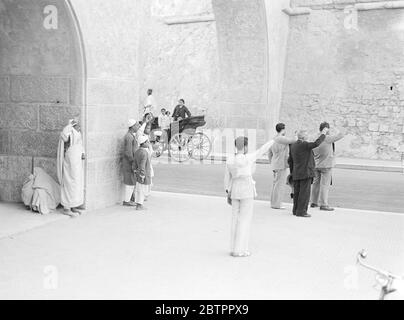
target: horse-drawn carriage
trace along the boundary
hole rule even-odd
[[[201,160],[205,159],[210,155],[212,146],[209,137],[202,132],[196,130],[197,128],[205,125],[206,123],[204,116],[195,116],[172,122],[169,130],[165,132],[159,128],[158,122],[158,118],[154,118],[151,125],[150,141],[153,147],[153,157],[160,157],[167,149],[169,157],[179,162],[186,161],[190,159]]]

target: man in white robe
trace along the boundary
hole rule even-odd
[[[153,91],[152,89],[148,89],[147,92],[147,96],[144,102],[144,110],[143,114],[145,115],[149,113],[154,114],[157,107],[157,103],[152,93],[153,93]]]
[[[59,182],[61,186],[61,203],[64,208],[64,213],[72,217],[76,217],[82,212],[77,208],[84,204],[84,163],[85,157],[82,137],[79,124],[76,120],[70,120],[68,125],[63,130],[60,136],[57,157],[57,174]]]

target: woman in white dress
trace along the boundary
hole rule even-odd
[[[248,247],[250,227],[253,213],[253,206],[256,195],[255,181],[252,176],[255,170],[255,164],[256,160],[265,154],[273,143],[272,139],[256,151],[252,153],[248,153],[248,138],[244,137],[239,137],[235,140],[236,154],[229,157],[226,164],[224,186],[232,205],[231,249],[231,255],[235,257],[246,257],[250,255]]]

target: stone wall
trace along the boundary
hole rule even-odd
[[[344,11],[345,4],[364,1],[294,0],[294,5],[309,6],[313,9],[310,14],[290,16],[290,31],[281,114],[280,119],[288,123],[291,131],[301,126],[307,127],[314,132],[318,131],[318,124],[326,119],[334,126],[346,126],[349,134],[337,146],[337,152],[342,156],[357,158],[400,160],[400,147],[403,143],[404,126],[404,9],[389,9],[358,11],[358,28],[352,28]]]
[[[145,29],[141,43],[143,82],[140,91],[143,100],[147,89],[152,87],[159,105],[173,110],[179,98],[184,98],[188,106],[194,114],[206,113],[207,123],[206,128],[247,128],[259,129],[261,140],[267,136],[268,118],[268,81],[267,58],[268,44],[265,7],[264,1],[258,0],[245,1],[241,0],[228,1],[224,0],[161,1],[153,0],[144,6],[146,19],[142,25]],[[190,23],[183,23],[188,19],[195,21]],[[178,21],[173,24],[166,21]]]
[[[216,23],[212,21],[184,23],[180,22],[183,17],[208,15],[213,13],[211,0],[201,0],[184,1],[166,0],[162,1],[154,0],[144,2],[143,34],[140,49],[142,59],[140,68],[143,74],[143,80],[140,88],[141,102],[140,109],[148,88],[153,88],[157,102],[160,106],[172,111],[180,98],[185,99],[187,105],[193,114],[202,112],[202,108],[213,112],[218,101],[219,89],[219,70]],[[173,17],[177,17],[179,22],[171,24],[167,24],[166,20]]]
[[[36,1],[24,0],[13,1],[7,0],[0,0],[0,201],[20,201],[21,184],[32,171],[32,166],[41,166],[56,179],[56,155],[59,132],[70,118],[81,115],[81,72],[78,55],[77,40],[73,32],[72,20],[62,0],[40,0]],[[45,29],[44,24],[45,17],[44,8],[49,5],[54,5],[57,9],[58,24],[57,29]]]
[[[128,130],[127,126],[128,118],[138,118],[139,93],[139,64],[138,53],[141,4],[139,0],[69,0],[76,14],[81,30],[85,52],[86,74],[86,93],[85,97],[86,105],[85,111],[87,163],[86,180],[86,205],[89,210],[110,206],[122,201],[122,175],[121,170],[122,144],[124,136]]]

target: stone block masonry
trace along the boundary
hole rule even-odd
[[[11,100],[15,102],[46,103],[65,104],[69,104],[70,100],[70,78],[50,77],[22,76],[13,76],[11,79]]]
[[[21,0],[17,1],[0,1],[0,21],[5,22],[0,24],[0,201],[20,201],[21,186],[32,171],[33,166],[39,166],[56,179],[56,159],[59,133],[72,117],[81,117],[82,106],[80,105],[81,89],[81,75],[78,65],[77,50],[71,21],[65,11],[65,2],[61,0],[35,1]],[[55,5],[58,10],[58,29],[47,30],[42,26],[44,5]]]
[[[10,79],[7,77],[0,76],[0,102],[6,102],[10,101]]]
[[[291,17],[287,59],[280,119],[288,124],[291,130],[304,126],[314,133],[318,131],[319,122],[328,121],[334,126],[347,126],[348,136],[337,143],[337,154],[347,157],[388,160],[401,160],[400,146],[404,144],[403,137],[404,105],[403,67],[404,63],[403,55],[404,39],[401,31],[397,27],[404,19],[404,9],[358,11],[358,30],[346,29],[344,23],[347,14],[342,10],[331,10],[325,1],[295,1],[295,5],[306,5],[315,6],[309,15]],[[334,5],[337,1],[327,1]]]

